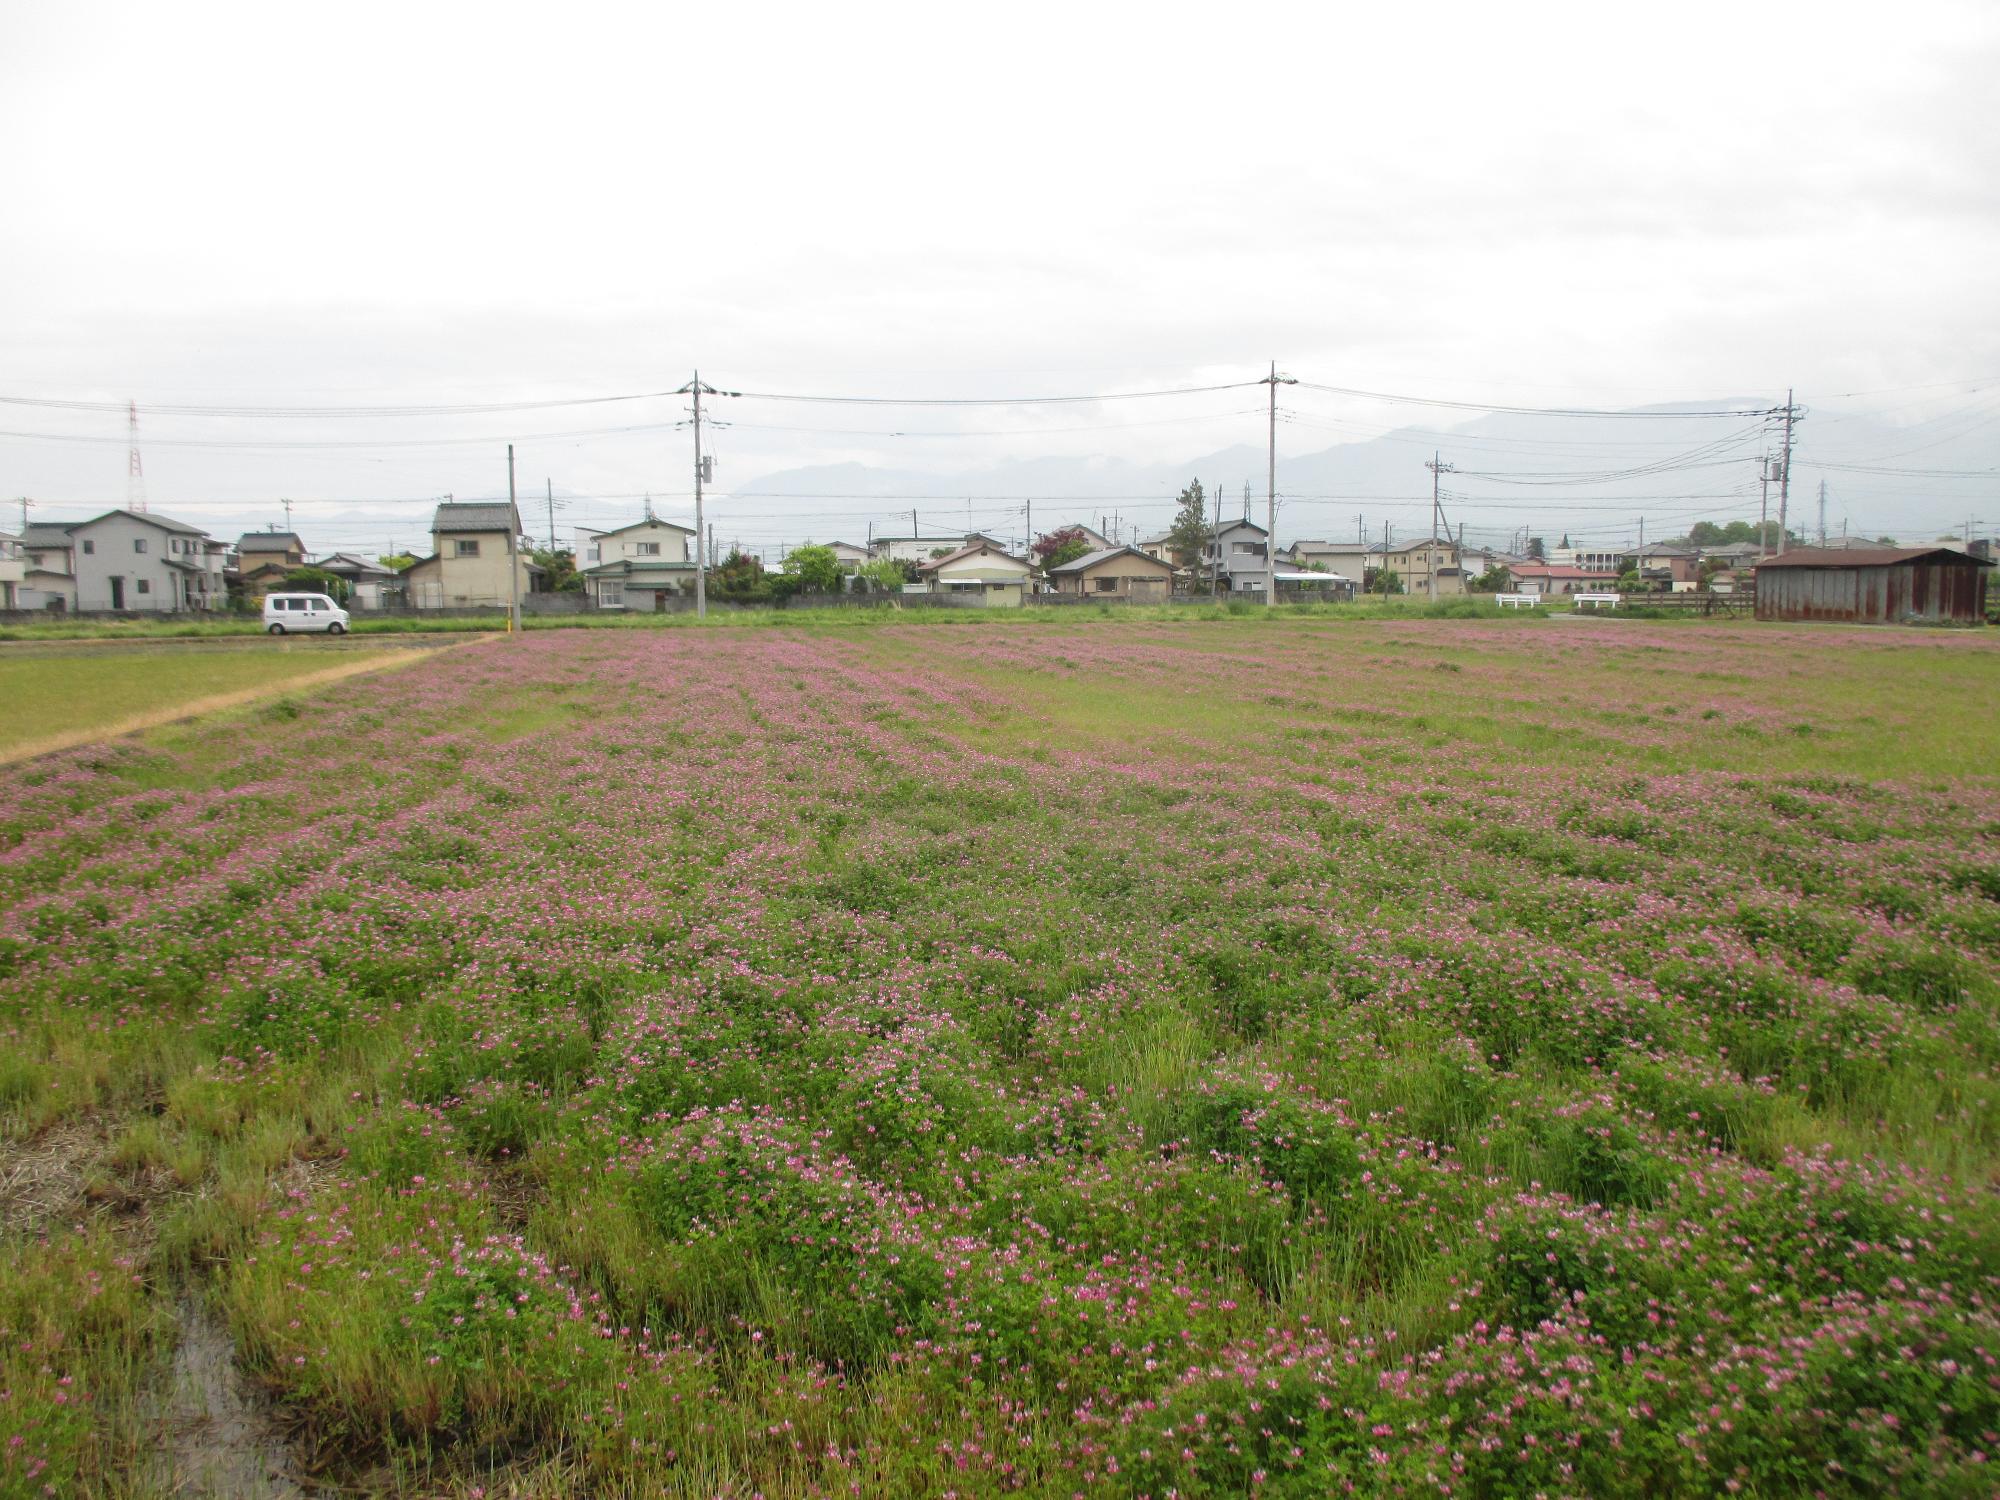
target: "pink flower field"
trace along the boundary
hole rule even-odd
[[[0,1494],[202,1493],[188,1466],[262,1443],[281,1493],[483,1496],[1993,1495],[2000,1482],[2000,645],[1979,634],[1563,620],[1267,620],[1251,618],[541,632],[488,641],[327,691],[0,771]],[[247,1398],[230,1422],[189,1413],[171,1392],[195,1326],[224,1329]]]

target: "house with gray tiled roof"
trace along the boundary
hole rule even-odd
[[[506,607],[518,593],[522,597],[543,587],[546,572],[532,561],[522,534],[519,513],[511,502],[445,502],[437,504],[431,529],[434,551],[402,571],[406,602],[417,608]],[[510,585],[508,563],[511,541],[514,558],[514,582]]]

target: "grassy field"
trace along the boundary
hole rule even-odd
[[[346,684],[338,722],[274,706],[0,771],[0,1492],[227,1493],[246,1474],[397,1496],[1982,1494],[2000,1449],[2000,708],[2000,647],[1983,635],[1640,623],[1128,617],[989,629],[912,626],[542,632]]]

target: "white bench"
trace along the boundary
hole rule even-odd
[[[1503,608],[1537,608],[1541,600],[1541,595],[1529,593],[1500,593],[1495,596],[1496,603]]]
[[[1615,610],[1622,601],[1622,595],[1616,592],[1602,593],[1586,593],[1580,592],[1571,595],[1573,605],[1579,609],[1587,607],[1607,607]]]

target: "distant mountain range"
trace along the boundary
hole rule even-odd
[[[1425,465],[1435,451],[1455,470],[1441,477],[1446,519],[1490,540],[1522,527],[1553,540],[1564,530],[1626,536],[1646,516],[1648,536],[1678,534],[1698,518],[1756,517],[1760,455],[1778,450],[1777,426],[1757,417],[1700,419],[1668,414],[1693,410],[1754,410],[1761,402],[1739,397],[1696,406],[1641,408],[1652,416],[1614,419],[1495,413],[1450,426],[1413,426],[1301,452],[1300,444],[1329,430],[1315,420],[1281,423],[1277,467],[1281,537],[1355,536],[1359,514],[1375,537],[1385,519],[1403,536],[1427,519],[1432,479]],[[1242,513],[1244,482],[1250,482],[1253,517],[1263,520],[1266,454],[1261,445],[1241,444],[1184,458],[1140,461],[1103,457],[1021,457],[970,469],[920,469],[847,463],[790,469],[760,476],[732,492],[745,500],[788,497],[913,503],[923,528],[957,526],[970,517],[983,526],[1032,499],[1036,531],[1059,520],[1118,516],[1126,532],[1163,529],[1180,489],[1197,475],[1228,516]],[[1802,531],[1817,524],[1817,483],[1827,481],[1829,531],[1924,533],[1958,525],[1967,513],[2000,523],[2000,412],[1960,412],[1914,427],[1859,412],[1810,413],[1797,427],[1791,524]],[[1821,468],[1826,463],[1905,469],[1993,470],[1995,482]]]

